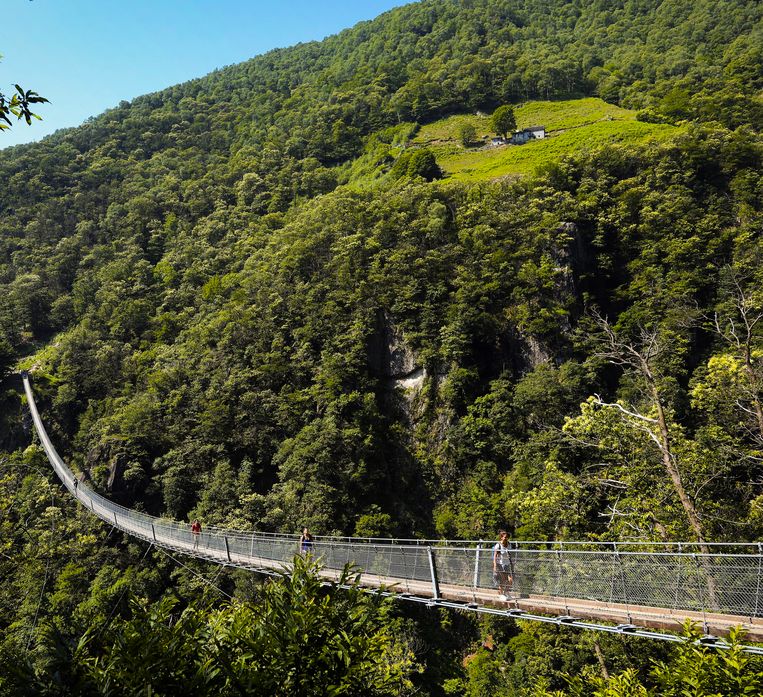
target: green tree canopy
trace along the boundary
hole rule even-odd
[[[442,172],[432,151],[426,148],[416,150],[403,152],[395,162],[392,168],[392,175],[397,178],[406,177],[421,177],[428,181],[440,178],[442,176]]]
[[[409,677],[414,669],[411,652],[393,633],[384,601],[362,591],[348,566],[328,588],[324,587],[317,563],[297,555],[292,573],[283,572],[278,580],[268,583],[258,604],[236,602],[217,608],[198,606],[179,611],[177,600],[169,597],[153,605],[134,597],[131,602],[131,617],[114,621],[107,629],[99,622],[72,643],[50,624],[40,633],[35,658],[18,647],[6,646],[15,660],[5,660],[0,667],[0,694],[51,695],[71,694],[81,697],[103,697],[116,694],[174,695],[181,694],[197,697],[258,696],[401,695],[412,687]]]
[[[477,134],[475,126],[469,123],[464,123],[459,126],[458,135],[459,140],[464,147],[467,147],[475,141]]]
[[[504,105],[497,108],[493,113],[491,120],[491,126],[496,133],[504,138],[516,129],[516,122],[513,108],[509,105]]]

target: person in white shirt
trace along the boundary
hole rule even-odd
[[[512,550],[509,544],[508,533],[504,530],[499,530],[499,541],[493,546],[493,575],[494,581],[498,586],[500,591],[499,600],[506,601],[511,590],[513,582],[514,571],[513,567]]]

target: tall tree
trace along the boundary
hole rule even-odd
[[[491,118],[491,126],[496,133],[504,138],[516,128],[516,121],[513,108],[509,105],[504,105],[497,108],[494,112]]]
[[[669,348],[662,342],[658,330],[641,328],[640,340],[638,344],[621,337],[605,318],[596,314],[595,319],[599,329],[599,346],[596,356],[632,372],[643,380],[648,411],[642,411],[621,402],[607,403],[597,396],[596,400],[601,406],[616,410],[625,421],[646,433],[657,448],[663,465],[684,510],[690,526],[703,552],[710,554],[710,548],[706,545],[705,533],[695,503],[687,491],[674,451],[660,383],[658,363],[660,355]]]

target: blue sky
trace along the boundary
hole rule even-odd
[[[2,0],[0,31],[0,92],[10,93],[15,82],[52,100],[37,110],[44,120],[27,127],[22,121],[9,131],[0,132],[0,147],[37,140],[59,128],[75,126],[120,102],[207,74],[217,68],[241,62],[269,50],[311,40],[319,40],[394,7],[407,4],[407,0],[333,0],[329,1],[285,0],[274,2],[234,0],[32,0]]]

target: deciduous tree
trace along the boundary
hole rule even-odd
[[[505,139],[516,127],[516,121],[513,108],[509,105],[504,105],[497,108],[494,112],[491,118],[491,125],[494,131]]]

